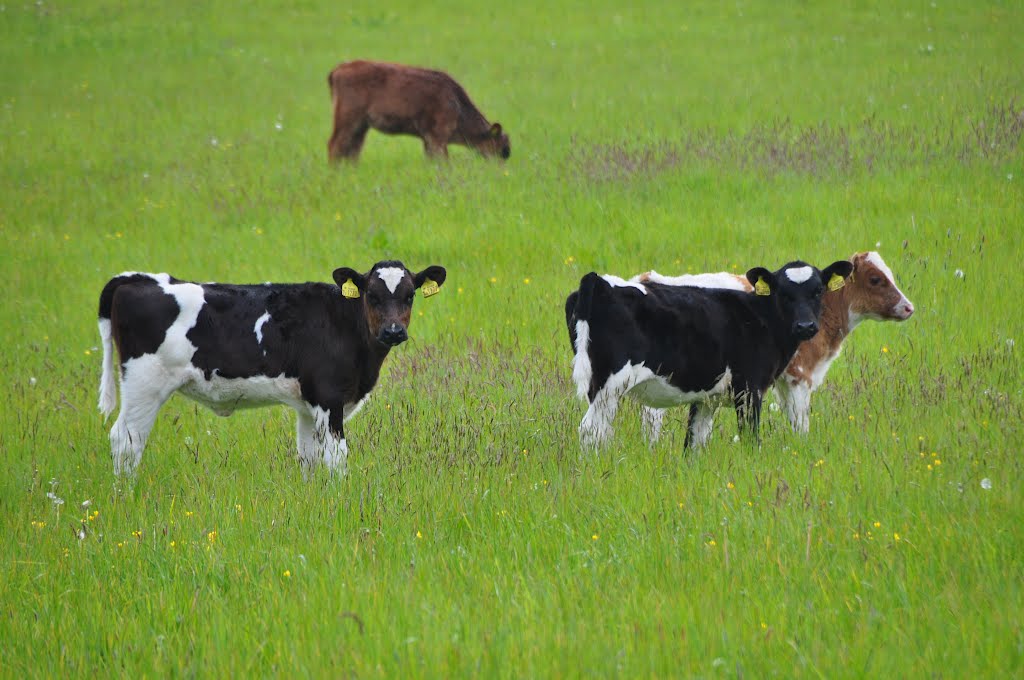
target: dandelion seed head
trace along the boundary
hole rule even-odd
[[[982,489],[989,490],[992,488],[992,482],[990,478],[984,478],[980,481],[980,485]]]

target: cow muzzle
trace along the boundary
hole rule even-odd
[[[801,341],[807,340],[813,337],[818,331],[818,324],[813,321],[799,321],[794,323],[793,330],[794,335]]]
[[[382,328],[378,336],[379,342],[390,347],[394,347],[408,339],[407,329],[397,323],[393,323],[386,327]]]

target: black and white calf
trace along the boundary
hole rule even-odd
[[[757,436],[763,394],[786,367],[800,343],[816,335],[825,283],[835,275],[846,279],[853,267],[849,261],[834,262],[823,271],[797,260],[773,273],[759,266],[746,273],[757,294],[733,290],[677,286],[653,282],[643,283],[589,273],[582,278],[579,289],[566,300],[566,320],[574,351],[573,376],[579,395],[590,403],[579,429],[581,445],[594,448],[610,436],[619,401],[626,394],[648,407],[663,408],[685,404],[714,409],[714,400],[731,395],[736,408],[741,431]],[[690,430],[685,445],[707,438]]]
[[[297,454],[306,471],[321,460],[329,470],[345,473],[348,449],[342,424],[357,412],[376,383],[383,362],[391,348],[406,340],[415,290],[431,296],[446,279],[446,269],[434,265],[414,274],[399,261],[382,261],[364,275],[345,267],[333,271],[335,285],[324,283],[237,285],[180,281],[166,274],[124,273],[107,282],[99,301],[99,329],[103,345],[103,366],[98,407],[107,417],[116,407],[114,343],[120,356],[121,410],[110,434],[115,475],[135,472],[159,409],[176,390],[225,417],[240,408],[285,404],[297,410]]]

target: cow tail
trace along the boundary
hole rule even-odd
[[[591,330],[590,325],[592,301],[595,289],[606,284],[597,273],[592,272],[582,277],[578,291],[570,296],[566,305],[567,324],[569,328],[570,337],[574,344],[574,352],[572,379],[576,386],[578,396],[582,399],[588,399],[593,373],[590,352]]]
[[[116,407],[116,392],[114,358],[114,345],[111,321],[111,312],[114,293],[119,285],[125,282],[124,278],[119,277],[111,280],[104,288],[100,296],[99,305],[98,324],[103,353],[102,370],[99,388],[99,396],[98,407],[106,420]]]

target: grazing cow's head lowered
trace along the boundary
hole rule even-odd
[[[483,156],[499,157],[504,160],[510,158],[510,143],[509,136],[503,132],[502,127],[500,123],[493,123],[485,134],[484,138],[477,143],[476,147]]]
[[[373,266],[367,274],[361,274],[348,267],[337,268],[333,273],[333,278],[340,287],[342,295],[362,304],[370,336],[387,347],[393,347],[405,341],[408,337],[407,329],[410,321],[413,301],[417,289],[422,289],[425,296],[433,295],[446,279],[446,269],[436,265],[430,266],[418,273],[411,272],[400,261],[382,261]]]
[[[818,331],[818,323],[821,311],[821,298],[827,286],[834,288],[840,287],[853,270],[853,264],[845,259],[833,263],[822,271],[802,261],[790,262],[774,273],[760,266],[749,270],[745,276],[754,287],[755,294],[773,298],[781,317],[789,322],[792,335],[801,340],[811,339]]]

